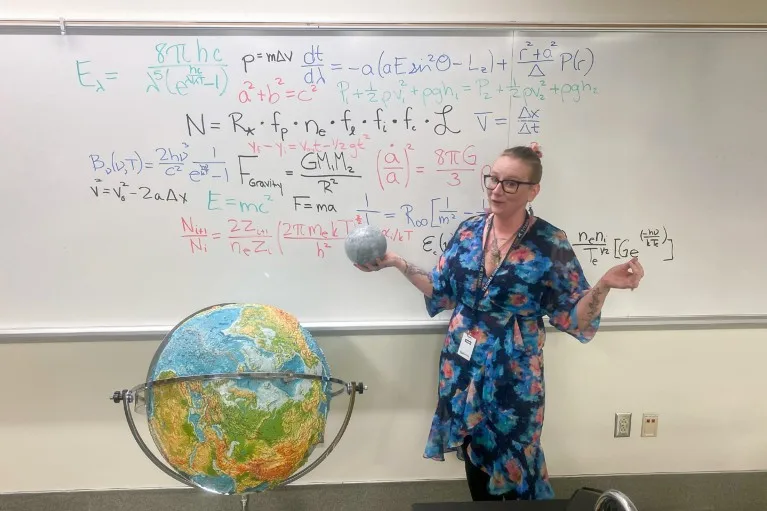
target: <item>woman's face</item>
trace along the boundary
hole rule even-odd
[[[490,210],[495,215],[508,217],[525,208],[528,202],[532,202],[540,188],[540,184],[529,184],[531,170],[527,164],[517,158],[502,156],[495,161],[490,172],[491,180],[486,180],[486,189]]]

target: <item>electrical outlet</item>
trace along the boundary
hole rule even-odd
[[[627,412],[622,413],[615,413],[614,438],[629,437],[631,432],[631,420],[632,414]]]
[[[657,437],[658,423],[659,416],[656,414],[643,414],[641,433],[641,437]]]

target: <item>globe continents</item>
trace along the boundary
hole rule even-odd
[[[157,350],[149,368],[148,380],[198,376],[203,374],[257,372],[285,372],[322,376],[326,379],[284,378],[255,379],[251,378],[189,379],[151,386],[147,393],[147,414],[150,433],[161,454],[170,465],[198,486],[219,493],[244,493],[261,491],[277,486],[305,464],[324,431],[331,397],[330,371],[323,353],[311,335],[290,314],[271,306],[252,304],[222,304],[199,311],[178,324]]]

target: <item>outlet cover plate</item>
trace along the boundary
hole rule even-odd
[[[630,437],[631,431],[631,422],[632,414],[628,412],[621,413],[615,413],[614,437],[617,438]]]
[[[658,414],[652,414],[644,413],[642,420],[641,437],[656,437],[658,432],[658,421],[659,417]]]

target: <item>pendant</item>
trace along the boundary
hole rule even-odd
[[[497,245],[497,241],[496,243],[494,239],[493,247],[492,245],[491,252],[491,256],[494,267],[497,267],[500,263],[501,254]]]

